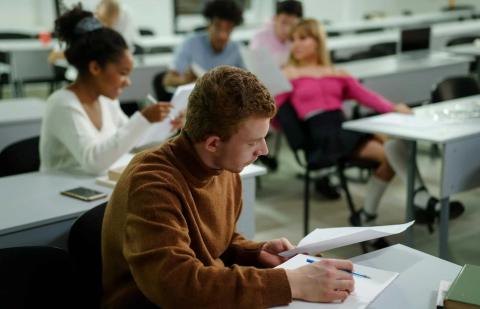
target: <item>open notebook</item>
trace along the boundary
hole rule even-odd
[[[387,271],[370,267],[354,264],[354,271],[366,275],[371,278],[366,278],[354,276],[355,284],[355,290],[347,298],[344,302],[328,303],[314,303],[296,300],[287,306],[277,307],[275,308],[298,308],[307,309],[311,308],[346,309],[354,308],[359,309],[366,308],[400,273]],[[307,259],[321,260],[321,258],[311,256],[302,254],[299,254],[277,267],[287,269],[294,269],[308,264]]]

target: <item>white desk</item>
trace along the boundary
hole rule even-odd
[[[12,143],[31,137],[40,135],[41,122],[43,117],[45,106],[45,101],[37,98],[19,98],[17,99],[12,99],[0,100],[0,151],[4,148]]]
[[[453,281],[461,269],[460,266],[402,245],[395,245],[384,249],[372,252],[352,258],[352,262],[362,265],[379,268],[389,271],[400,272],[399,276],[388,286],[368,308],[371,309],[381,309],[385,308],[392,309],[415,309],[436,308],[436,297],[439,284],[441,280]]]
[[[461,111],[465,111],[472,116],[476,113],[480,114],[480,95],[414,108],[415,115],[419,117],[414,123],[393,123],[389,120],[389,114],[345,122],[342,126],[346,129],[363,132],[384,134],[408,141],[411,149],[409,160],[410,164],[408,174],[406,217],[407,222],[413,219],[413,212],[414,168],[416,160],[416,141],[425,141],[439,144],[443,147],[442,158],[441,175],[439,181],[438,191],[433,193],[440,198],[441,208],[439,243],[439,257],[448,259],[448,237],[449,197],[453,194],[471,189],[480,186],[480,160],[474,155],[480,153],[480,117],[473,118],[433,121],[436,117],[445,118],[445,113],[457,113]],[[406,231],[407,243],[413,245],[413,229]]]
[[[344,69],[357,78],[360,79],[365,86],[381,94],[390,100],[397,102],[414,103],[423,102],[429,100],[432,86],[447,77],[468,74],[469,70],[469,65],[472,59],[468,57],[454,56],[444,52],[432,52],[430,56],[425,58],[419,59],[409,58],[399,55],[395,55],[351,62],[340,64],[337,66]]]
[[[0,40],[0,52],[7,53],[10,67],[10,80],[12,84],[12,89],[17,96],[22,96],[22,91],[21,87],[24,80],[35,79],[54,78],[53,66],[48,61],[48,55],[53,47],[54,41],[47,44],[42,43],[36,39],[10,39],[8,40]],[[17,89],[13,88],[16,83]]]
[[[432,28],[432,38],[431,47],[434,49],[440,49],[446,46],[448,41],[454,38],[466,36],[478,36],[480,32],[480,20],[468,20],[460,22],[452,22],[444,23],[436,25]]]
[[[52,174],[36,172],[0,178],[0,195],[3,199],[0,203],[0,247],[31,245],[54,245],[65,247],[69,230],[75,219],[88,210],[106,201],[108,198],[90,202],[86,202],[63,196],[58,192],[79,186],[83,186],[111,194],[112,189],[95,184],[95,177],[82,177],[63,174]],[[238,230],[249,238],[253,238],[255,231],[255,216],[254,212],[255,194],[255,177],[267,173],[264,167],[250,165],[241,174],[243,189],[243,210],[238,223]]]
[[[381,28],[387,29],[390,28],[397,28],[422,24],[428,24],[441,23],[449,21],[455,21],[462,18],[467,19],[471,18],[475,11],[464,10],[466,11],[438,12],[423,13],[404,16],[394,16],[370,20],[361,20],[335,23],[326,26],[327,31],[332,32],[347,33],[362,30]]]

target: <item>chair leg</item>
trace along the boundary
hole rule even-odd
[[[337,167],[337,171],[340,181],[341,186],[345,193],[346,194],[347,202],[351,215],[354,215],[356,211],[354,203],[349,190],[346,177],[344,173],[344,169],[343,166],[339,165]]]
[[[305,172],[305,176],[304,201],[304,235],[307,235],[309,232],[309,211],[310,183],[310,170],[307,168]]]

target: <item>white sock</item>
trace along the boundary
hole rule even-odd
[[[384,146],[386,156],[390,165],[406,186],[408,176],[407,174],[409,157],[408,150],[408,146],[406,142],[402,140],[388,140]],[[424,209],[427,207],[427,203],[431,196],[427,190],[423,190],[417,191],[421,188],[424,187],[424,183],[419,173],[417,168],[415,168],[415,180],[414,191],[416,191],[414,198],[414,204]],[[436,207],[439,207],[438,203]]]
[[[370,178],[367,184],[367,191],[366,189],[367,194],[364,202],[364,206],[363,210],[370,215],[376,215],[382,195],[387,187],[388,183],[373,175]]]

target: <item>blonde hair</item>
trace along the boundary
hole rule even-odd
[[[326,33],[323,26],[315,19],[303,19],[291,29],[289,36],[289,40],[293,40],[293,36],[295,33],[299,33],[314,39],[317,43],[317,52],[316,50],[318,64],[324,66],[332,66],[330,55],[326,45]],[[290,52],[288,63],[289,64],[296,66],[299,64],[297,60],[294,57],[292,52]]]

